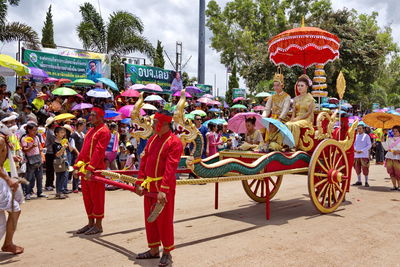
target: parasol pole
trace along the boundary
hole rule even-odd
[[[342,72],[341,70],[340,72],[337,79],[336,85],[336,89],[340,100],[339,101],[339,126],[341,122],[341,102],[343,98],[345,92],[346,86],[346,81]],[[341,139],[340,133],[341,135],[341,131],[337,131],[339,132],[339,138],[338,136],[339,141],[341,140],[340,137]]]

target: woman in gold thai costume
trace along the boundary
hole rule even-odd
[[[310,93],[308,93],[308,88],[312,85],[312,81],[308,76],[304,74],[298,78],[296,85],[298,95],[294,98],[292,116],[290,121],[286,123],[287,126],[292,133],[295,141],[295,145],[297,149],[299,143],[300,135],[301,128],[309,127],[313,127],[314,113],[314,109],[315,105],[314,103],[314,99]]]

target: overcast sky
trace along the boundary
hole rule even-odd
[[[175,45],[177,41],[183,41],[183,64],[191,55],[192,57],[184,69],[191,76],[197,76],[198,17],[198,0],[80,0],[21,0],[19,7],[9,7],[8,21],[19,21],[30,25],[38,32],[40,36],[48,6],[52,3],[52,9],[56,44],[63,46],[82,48],[81,43],[76,34],[76,27],[80,20],[79,5],[85,2],[91,2],[97,9],[99,1],[102,16],[106,19],[112,11],[125,10],[132,12],[141,18],[144,24],[144,36],[156,45],[157,40],[161,40],[166,51],[174,61]],[[400,7],[397,0],[332,0],[333,6],[336,10],[345,7],[357,10],[364,13],[379,12],[379,22],[380,26],[391,25],[396,42],[400,42]],[[219,56],[210,46],[211,33],[206,27],[206,84],[214,85],[214,78],[216,74],[216,84],[219,89],[220,95],[223,95],[226,87],[226,71],[224,66],[220,63]],[[0,46],[0,52],[14,56],[17,50],[16,43],[9,43]],[[166,69],[173,69],[166,57]],[[218,0],[217,2],[223,5],[229,0]],[[240,86],[244,86],[243,80]]]

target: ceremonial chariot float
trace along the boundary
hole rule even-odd
[[[266,218],[270,219],[270,201],[277,193],[281,185],[284,175],[293,174],[304,175],[308,177],[308,190],[311,201],[317,210],[322,213],[330,213],[336,210],[344,200],[349,188],[352,167],[349,163],[346,153],[353,147],[357,122],[353,123],[345,137],[335,140],[332,135],[334,126],[337,121],[336,113],[321,111],[315,111],[314,122],[313,126],[302,128],[297,152],[272,152],[268,153],[236,150],[225,150],[205,159],[201,158],[204,141],[202,136],[191,120],[184,118],[186,100],[185,93],[183,89],[173,117],[175,132],[185,145],[193,142],[194,146],[190,156],[182,156],[178,173],[193,173],[198,179],[177,180],[177,185],[215,183],[215,208],[218,209],[218,186],[220,182],[241,181],[245,193],[254,201],[266,204]],[[311,27],[299,27],[282,33],[274,37],[269,43],[270,60],[278,65],[283,64],[290,67],[295,66],[301,66],[305,69],[310,66],[317,64],[322,65],[337,58],[339,54],[339,41],[337,37],[320,29]],[[131,116],[132,135],[138,139],[148,139],[152,133],[151,118],[140,116],[140,108],[144,105],[142,93],[134,107]],[[116,179],[134,184],[137,171],[99,171],[95,179],[100,179],[107,183],[114,184]],[[325,88],[326,84],[319,84],[314,89],[317,95]],[[337,90],[342,99],[345,86],[343,81]],[[135,187],[119,184],[115,185],[133,191]],[[327,80],[319,78],[319,83]]]

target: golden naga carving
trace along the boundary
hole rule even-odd
[[[349,129],[346,135],[346,139],[342,141],[339,141],[339,146],[345,151],[349,150],[353,145],[354,143],[355,136],[355,132],[357,128],[358,124],[358,120],[356,120]]]
[[[184,116],[185,112],[184,110],[186,102],[186,99],[185,90],[182,90],[181,93],[180,99],[176,105],[176,109],[174,113],[173,118],[175,125],[175,133],[181,140],[184,146],[189,143],[192,143],[200,133],[196,127],[192,122],[191,120],[185,118]]]
[[[313,127],[314,126],[309,126],[305,128],[306,130],[304,134],[305,135],[301,135],[299,140],[298,147],[301,150],[306,152],[311,150],[314,146],[314,141],[312,137],[313,136],[314,136],[315,131]]]
[[[315,139],[320,140],[321,140],[333,137],[332,136],[333,129],[336,121],[336,117],[337,111],[336,111],[331,115],[330,115],[326,112],[320,112],[317,117],[316,124],[317,129],[315,133]],[[325,120],[328,120],[329,122],[327,126],[326,133],[322,125]]]
[[[140,95],[138,100],[134,106],[134,107],[131,113],[131,124],[132,128],[131,135],[138,140],[141,138],[142,139],[147,139],[152,135],[153,131],[152,126],[152,122],[150,118],[141,116],[140,111],[144,104],[143,91]]]

